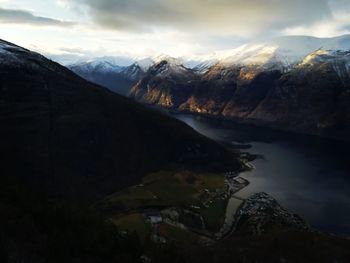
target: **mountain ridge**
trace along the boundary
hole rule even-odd
[[[177,110],[241,120],[262,125],[299,132],[346,140],[350,125],[349,109],[348,105],[350,81],[349,52],[345,51],[317,49],[287,68],[279,67],[278,63],[270,67],[266,62],[259,64],[249,64],[219,62],[210,67],[206,72],[199,77],[193,79],[191,91],[187,91],[187,99],[183,94],[179,94],[176,85],[164,87],[155,81],[150,74],[133,87],[130,97],[148,104],[156,105]],[[166,105],[160,101],[147,99],[150,90],[157,90],[157,97],[167,96],[169,101],[181,98],[182,104],[177,106],[172,104]],[[177,76],[171,76],[162,81],[174,82],[174,78],[180,78],[181,74]],[[134,95],[143,93],[142,99]]]

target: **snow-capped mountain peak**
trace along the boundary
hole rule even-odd
[[[84,71],[87,72],[92,72],[96,71],[103,72],[107,73],[120,72],[124,69],[123,65],[127,64],[129,65],[133,63],[130,59],[129,63],[127,60],[121,61],[119,57],[102,57],[98,58],[90,59],[89,60],[82,62],[76,63],[74,64],[69,66],[69,68],[79,68]]]
[[[330,50],[319,49],[311,53],[304,58],[300,64],[300,66],[311,65],[313,65],[318,62],[324,61],[325,58],[333,53],[335,53],[334,52]]]
[[[152,71],[158,75],[163,76],[175,73],[176,74],[187,74],[190,69],[186,68],[184,65],[184,61],[181,59],[176,58],[166,55],[160,55],[154,59],[154,66],[152,67]]]
[[[170,65],[173,67],[179,66],[183,66],[184,62],[181,58],[175,58],[171,56],[164,54],[163,54],[154,58],[154,63],[156,64],[165,61]]]
[[[349,79],[350,75],[350,51],[332,50],[328,50],[320,49],[311,53],[303,59],[303,60],[298,66],[299,69],[305,69],[309,68],[311,69],[315,66],[319,65],[323,65],[330,66],[340,79],[344,80]]]
[[[138,60],[134,63],[137,65],[145,72],[155,63],[153,59],[151,58],[145,58]]]
[[[315,51],[320,50],[350,50],[350,34],[333,38],[320,38],[305,36],[285,36],[262,42],[246,44],[234,49],[216,52],[212,57],[218,59],[220,64],[224,67],[229,67],[235,65],[252,66],[258,66],[267,69],[273,69],[288,70],[293,66],[303,61],[306,56]]]

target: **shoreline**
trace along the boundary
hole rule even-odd
[[[239,125],[243,125],[255,128],[266,129],[270,130],[271,132],[282,133],[292,138],[305,137],[309,139],[320,140],[325,140],[330,143],[334,143],[338,144],[341,143],[350,144],[350,139],[346,141],[346,136],[338,135],[337,134],[331,135],[325,135],[321,133],[313,132],[301,131],[296,129],[280,127],[265,121],[256,120],[250,119],[245,119],[234,117],[227,117],[220,115],[215,115],[207,113],[201,113],[189,111],[182,111],[175,109],[169,109],[158,106],[145,104],[154,109],[165,113],[171,116],[180,115],[191,115],[197,117],[204,118],[215,121],[224,121],[229,122],[233,124]]]

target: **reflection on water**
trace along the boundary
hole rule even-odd
[[[190,125],[199,132],[213,139],[230,143],[251,144],[251,149],[243,150],[263,156],[252,162],[256,169],[242,174],[243,177],[250,181],[250,185],[239,192],[237,196],[246,197],[255,192],[263,191],[272,195],[284,206],[300,215],[312,226],[321,230],[335,233],[350,236],[350,157],[348,153],[349,145],[342,143],[336,143],[331,141],[308,136],[294,135],[264,128],[259,128],[221,120],[213,120],[183,114],[174,116]]]

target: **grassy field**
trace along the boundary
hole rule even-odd
[[[185,185],[180,182],[176,177],[176,173],[167,171],[162,171],[157,173],[151,174],[143,179],[144,187],[148,189],[158,198],[154,202],[162,205],[179,206],[189,204],[195,202],[194,197],[195,189],[189,185]]]
[[[146,205],[163,206],[183,206],[198,205],[199,201],[197,198],[199,193],[205,189],[212,191],[224,187],[224,176],[220,174],[196,174],[192,172],[185,171],[183,172],[161,171],[159,172],[150,174],[142,179],[142,184],[128,188],[122,191],[112,194],[100,203],[100,207],[107,209],[111,207],[118,207],[121,211],[125,210],[136,209]]]
[[[209,198],[212,198],[210,192],[214,192],[225,187],[223,174],[201,174],[188,171],[177,172],[173,171],[161,171],[150,174],[143,179],[140,185],[133,186],[109,196],[97,205],[110,213],[114,219],[115,224],[119,226],[121,230],[136,231],[143,240],[145,236],[146,227],[139,209],[151,206],[189,208],[193,206],[201,207],[199,211],[203,218],[208,229],[214,231],[218,230],[223,223],[227,201],[215,198],[207,209],[201,204]],[[185,236],[188,231],[168,226],[167,234],[176,240],[182,235]],[[121,217],[125,211],[134,212],[134,214],[125,217]]]
[[[200,181],[202,182],[202,186],[210,191],[214,191],[217,189],[222,189],[224,186],[224,176],[216,174],[202,174],[204,175],[200,175]]]
[[[159,227],[159,234],[169,240],[177,242],[186,243],[194,243],[198,240],[198,236],[195,234],[187,230],[180,228],[167,224],[161,224]]]
[[[103,203],[106,207],[113,205],[118,204],[125,209],[135,209],[141,206],[146,204],[153,199],[154,199],[154,195],[148,190],[142,187],[132,187],[116,193],[106,198]]]
[[[112,221],[118,228],[121,231],[126,231],[130,233],[136,232],[140,238],[141,242],[145,242],[146,237],[148,236],[150,231],[149,226],[146,225],[143,218],[141,214],[137,213],[135,213],[119,218],[113,218]]]
[[[213,231],[218,231],[222,225],[225,219],[225,213],[227,205],[227,200],[218,199],[214,199],[213,201],[208,208],[202,208],[200,212],[203,217],[206,226],[208,230]]]

